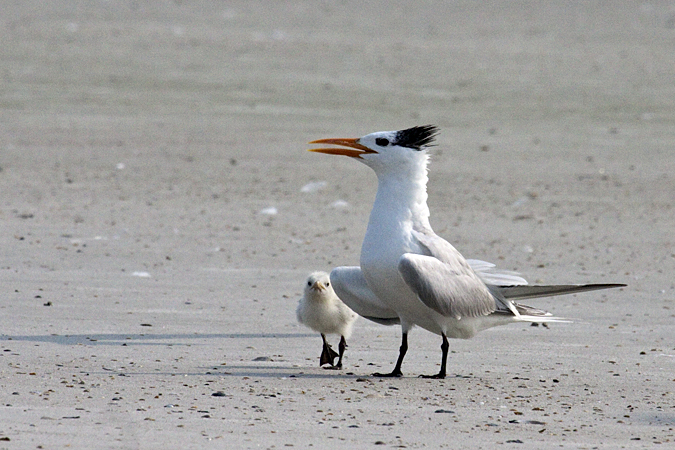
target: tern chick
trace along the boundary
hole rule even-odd
[[[330,365],[326,368],[335,369],[341,369],[343,356],[347,346],[346,339],[350,337],[357,314],[344,304],[335,293],[330,282],[329,274],[324,272],[312,272],[306,281],[304,289],[304,294],[299,303],[296,311],[298,322],[320,333],[323,341],[323,350],[320,357],[320,366]],[[339,353],[334,351],[326,339],[326,334],[340,334]],[[337,364],[333,364],[335,357],[339,358]]]

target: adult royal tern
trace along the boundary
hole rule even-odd
[[[328,272],[315,272],[310,274],[305,284],[303,296],[299,302],[296,312],[297,318],[299,322],[320,333],[323,341],[323,350],[320,357],[320,366],[330,365],[326,368],[341,369],[343,356],[347,346],[346,339],[350,337],[353,324],[358,315],[342,302],[335,293],[331,285]],[[335,352],[326,340],[326,334],[335,334],[340,335],[339,347],[339,353]],[[338,362],[334,365],[334,359],[338,356]]]
[[[427,183],[428,149],[439,130],[432,124],[398,131],[376,132],[354,139],[320,139],[309,143],[335,145],[339,147],[316,148],[309,151],[351,157],[371,168],[378,177],[378,188],[361,251],[360,267],[338,267],[332,271],[330,277],[336,291],[345,303],[362,316],[383,324],[401,323],[402,341],[397,362],[392,372],[376,376],[402,376],[401,366],[408,347],[407,334],[414,324],[442,337],[442,359],[439,373],[429,377],[445,378],[449,344],[447,338],[472,338],[477,332],[491,327],[514,322],[548,322],[561,320],[542,310],[519,304],[513,300],[557,295],[624,286],[620,284],[565,285],[557,286],[529,286],[525,280],[514,274],[497,270],[492,264],[479,261],[469,262],[449,243],[435,234],[430,225],[427,201]]]

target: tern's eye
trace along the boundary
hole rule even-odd
[[[326,282],[325,286],[327,287],[330,286],[330,282]]]
[[[389,145],[390,143],[388,139],[384,138],[377,138],[375,141],[375,142],[378,146],[385,147]]]

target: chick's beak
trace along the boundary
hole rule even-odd
[[[378,152],[360,144],[359,139],[347,138],[330,138],[328,139],[321,139],[309,142],[311,144],[326,144],[343,146],[349,148],[322,148],[310,149],[307,151],[336,155],[342,155],[351,157],[360,158],[362,154],[374,153]]]
[[[312,285],[312,289],[318,291],[322,291],[326,289],[326,287],[322,282],[318,281],[317,281]]]

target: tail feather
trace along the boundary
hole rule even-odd
[[[565,318],[552,316],[538,316],[524,315],[520,315],[514,319],[520,322],[537,323],[572,323],[573,321]]]
[[[502,287],[498,287],[499,291],[506,299],[513,300],[518,300],[541,297],[545,297],[569,294],[620,287],[625,287],[625,284],[588,284],[584,285],[551,285],[547,286],[529,285]]]
[[[513,314],[514,310],[503,310],[497,311],[492,314],[499,314],[507,316],[514,316],[517,321],[537,323],[547,323],[552,322],[571,323],[571,320],[564,318],[554,316],[549,312],[515,302],[511,302],[511,304],[517,313],[518,314]]]
[[[542,310],[515,302],[512,302],[513,306],[515,307],[517,312],[522,316],[546,317],[552,317],[552,314],[550,312]]]

